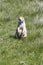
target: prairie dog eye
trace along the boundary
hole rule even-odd
[[[21,19],[18,20],[21,21]]]

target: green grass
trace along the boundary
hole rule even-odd
[[[37,1],[33,0],[0,0],[0,65],[43,65],[43,0],[35,0]],[[10,35],[14,35],[15,33],[15,32],[17,25],[19,16],[24,16],[26,22],[26,26],[27,28],[28,34],[27,38],[18,40],[19,39],[15,39],[12,37],[10,37]]]

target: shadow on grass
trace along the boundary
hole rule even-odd
[[[16,35],[10,35],[9,38],[11,38],[18,39],[14,36]]]
[[[17,39],[20,40],[22,38],[18,38],[14,35],[10,35],[9,38]]]

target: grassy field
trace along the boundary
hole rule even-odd
[[[0,65],[43,65],[43,0],[0,0]],[[19,39],[13,39],[15,38],[9,36],[16,34],[15,33],[15,32],[17,25],[19,16],[24,16],[26,22],[26,26],[27,28],[28,34],[27,38],[18,40]]]

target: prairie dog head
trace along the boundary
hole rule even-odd
[[[21,23],[25,22],[24,17],[20,16],[22,17],[19,17],[19,22],[23,22]]]

